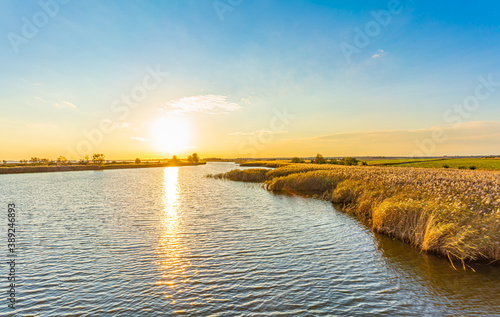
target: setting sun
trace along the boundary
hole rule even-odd
[[[500,316],[500,57],[500,1],[363,0],[351,1],[315,0],[151,0],[131,1],[109,0],[0,0],[1,41],[0,61],[0,183],[1,286],[0,316],[121,315],[258,316]]]
[[[157,151],[162,153],[175,154],[186,149],[190,140],[190,126],[188,121],[182,117],[162,117],[153,124],[151,133],[154,146]]]

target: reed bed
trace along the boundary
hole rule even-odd
[[[452,259],[463,261],[481,261],[500,262],[500,172],[484,171],[413,168],[294,164],[271,170],[256,170],[232,171],[219,178],[243,181],[264,182],[264,186],[270,191],[312,195],[331,201],[341,206],[341,210],[354,215],[377,231],[405,241],[428,252],[438,253]]]
[[[254,161],[242,162],[241,161],[240,166],[245,167],[265,167],[274,168],[286,166],[292,164],[288,161],[281,160],[277,160],[275,161]]]
[[[269,172],[269,169],[253,169],[241,170],[233,170],[229,172],[225,173],[218,174],[212,175],[214,174],[206,175],[209,177],[219,179],[223,179],[236,181],[249,182],[263,182],[268,179],[267,172]]]

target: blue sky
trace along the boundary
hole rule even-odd
[[[212,1],[70,1],[66,4],[57,3],[58,11],[27,43],[19,44],[17,54],[9,39],[9,34],[22,35],[23,17],[30,21],[42,8],[37,1],[4,1],[0,3],[0,33],[4,34],[0,47],[1,92],[0,107],[0,159],[20,159],[32,156],[56,157],[60,155],[70,156],[68,147],[75,148],[85,137],[81,131],[94,129],[103,118],[109,118],[120,127],[89,148],[90,152],[101,151],[113,158],[128,158],[140,153],[148,158],[174,154],[154,146],[148,126],[161,116],[183,116],[190,122],[191,136],[180,153],[198,151],[204,156],[267,156],[314,155],[318,152],[328,155],[408,155],[419,149],[417,142],[427,139],[432,128],[450,129],[450,123],[443,120],[443,112],[473,94],[481,76],[500,80],[500,20],[497,13],[500,3],[491,0],[467,3],[447,1],[400,1],[401,12],[391,14],[390,24],[382,27],[348,62],[341,48],[342,42],[353,46],[357,28],[363,31],[367,24],[374,21],[371,11],[388,10],[389,1],[229,1],[219,1],[231,8],[221,19]],[[463,118],[464,125],[448,131],[449,139],[423,154],[441,155],[498,154],[499,142],[495,130],[500,121],[500,87]],[[147,73],[146,68],[157,66],[169,75],[122,121],[109,109],[114,100],[131,91]],[[202,109],[172,113],[172,105],[181,99],[198,96],[221,96],[216,98],[193,98],[208,106],[207,100],[237,104],[237,108],[210,106],[212,114]],[[294,116],[280,130],[273,130],[269,123],[284,106]],[[337,138],[351,136],[356,132],[357,138],[341,142]],[[335,140],[326,142],[321,136],[336,135]],[[53,9],[54,1],[41,1]]]

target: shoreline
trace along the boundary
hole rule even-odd
[[[319,198],[331,202],[337,210],[354,216],[361,222],[366,224],[374,231],[405,242],[423,251],[448,258],[453,266],[453,260],[459,260],[465,269],[466,262],[487,263],[495,266],[500,264],[500,213],[499,172],[489,171],[445,170],[419,168],[335,166],[292,164],[271,170],[261,169],[234,170],[229,172],[208,176],[214,178],[246,182],[263,183],[263,187],[274,193],[282,193]]]
[[[0,167],[0,175],[13,174],[40,173],[61,172],[98,170],[119,169],[145,168],[164,167],[171,167],[194,166],[202,165],[206,164],[205,162],[199,163],[184,163],[180,162],[175,164],[169,163],[145,163],[137,164],[133,163],[129,164],[112,164],[100,166],[98,165],[73,165],[51,166],[27,166],[5,167]]]

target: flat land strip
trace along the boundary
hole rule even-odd
[[[179,162],[177,163],[141,163],[137,164],[133,163],[119,164],[105,164],[101,166],[99,165],[72,165],[50,166],[45,165],[29,166],[31,165],[24,166],[18,165],[6,167],[0,167],[0,174],[10,174],[31,173],[54,172],[82,171],[89,170],[125,169],[138,168],[168,167],[179,166],[192,166],[196,165],[205,164],[204,162],[200,163],[189,163]]]

